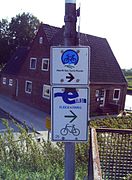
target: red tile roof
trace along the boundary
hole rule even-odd
[[[105,84],[112,83],[127,83],[125,78],[119,65],[106,39],[104,38],[99,37],[87,34],[81,33],[80,34],[80,45],[85,46],[90,46],[91,50],[90,67],[90,81],[93,83],[107,83]],[[47,26],[47,29],[45,29],[45,33],[48,34],[52,33],[52,37],[49,42],[50,42],[50,45],[55,46],[60,45],[64,45],[64,26],[61,28],[56,28],[56,33],[54,28],[54,32],[50,30],[52,26],[47,25],[43,24],[43,27]]]
[[[123,84],[121,83],[126,84],[126,81],[119,65],[107,41],[105,38],[94,36],[88,34],[80,33],[80,45],[85,46],[90,46],[91,50],[90,65],[90,82],[94,83],[111,84],[116,83]],[[45,24],[42,24],[43,30],[46,35],[50,45],[53,46],[64,45],[64,26],[61,28],[56,27]],[[21,64],[22,66],[23,57],[25,57],[27,50],[18,49],[7,65],[3,70],[2,72],[10,74],[16,74],[20,68]],[[18,55],[19,59],[20,60],[15,60],[16,55],[17,57]]]

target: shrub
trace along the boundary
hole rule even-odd
[[[36,135],[33,131],[32,136],[28,134],[27,127],[26,129],[22,128],[18,123],[17,125],[19,129],[19,134],[16,139],[13,133],[15,133],[9,127],[7,120],[3,120],[3,124],[7,127],[7,131],[0,135],[0,178],[3,179],[18,180],[16,179],[22,180],[20,179],[24,180],[28,179],[29,180],[44,179],[48,180],[53,179],[64,179],[64,143],[55,143],[47,142],[43,139],[41,143],[36,140]],[[76,173],[77,179],[83,179],[84,175],[87,174],[87,162],[88,162],[87,158],[88,144],[86,143],[87,144],[78,143],[76,146],[76,168],[77,166]]]
[[[43,139],[41,143],[36,140],[36,135],[35,130],[30,136],[28,133],[28,127],[24,126],[25,128],[21,127],[18,123],[17,125],[19,129],[19,133],[16,139],[13,131],[9,126],[7,121],[3,119],[3,122],[6,127],[7,131],[0,135],[0,179],[13,180],[33,180],[40,179],[45,180],[43,179],[50,180],[60,180],[64,179],[64,143],[55,143],[47,142]],[[76,143],[76,147],[75,151],[76,155],[76,180],[80,180],[87,176],[88,162],[88,143]],[[125,129],[132,129],[132,113],[130,116],[124,117],[117,117],[119,118],[112,117],[108,117],[104,119],[98,119],[90,121],[90,126],[97,128],[98,127],[103,127]]]

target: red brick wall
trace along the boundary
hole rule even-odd
[[[102,110],[103,115],[104,114],[110,113],[111,115],[113,110],[113,114],[114,112],[115,114],[114,109],[111,108],[110,104],[115,104],[115,105],[117,104],[119,108],[118,111],[115,109],[116,113],[118,114],[120,110],[123,110],[124,108],[125,99],[126,93],[126,89],[127,89],[125,85],[118,85],[114,84],[116,85],[111,84],[107,85],[98,85],[92,84],[94,85],[90,85],[90,90],[91,88],[90,95],[90,112],[92,116],[92,114],[94,115],[98,114],[98,111],[99,109]],[[98,89],[106,89],[106,96],[105,103],[104,107],[100,107],[96,97],[95,94],[96,94],[96,90],[100,90]],[[120,92],[120,99],[116,102],[113,98],[114,89],[118,89],[122,90]]]
[[[17,99],[24,103],[32,106],[42,110],[49,113],[50,111],[50,100],[43,98],[42,95],[43,85],[45,84],[49,85],[50,83],[50,65],[48,71],[42,71],[41,68],[42,62],[42,58],[49,58],[50,56],[50,48],[46,37],[42,29],[40,28],[38,33],[32,45],[29,53],[20,71],[19,76],[19,93]],[[32,93],[30,94],[25,93],[25,80],[32,81]],[[37,65],[35,70],[30,69],[30,58],[37,58]],[[43,37],[43,44],[39,44],[39,37]]]
[[[21,68],[18,77],[16,76],[12,76],[13,80],[14,78],[14,83],[12,87],[7,86],[9,85],[3,85],[1,82],[1,92],[5,94],[6,95],[13,97],[20,101],[24,103],[42,110],[49,113],[50,111],[50,99],[46,99],[42,97],[43,84],[44,85],[45,84],[49,85],[50,83],[50,66],[48,71],[42,71],[41,68],[42,62],[42,58],[49,58],[50,56],[50,46],[42,28],[40,28],[37,35],[34,40],[31,47],[30,51]],[[107,85],[101,84],[103,85],[97,84],[91,84],[90,87],[90,112],[91,116],[93,114],[97,115],[99,113],[97,112],[99,108],[102,109],[102,113],[107,113],[108,109],[104,107],[100,108],[99,103],[97,100],[96,95],[95,97],[96,90],[101,89],[107,89],[105,105],[107,105],[111,103],[116,103],[113,99],[113,93],[114,89],[121,89],[121,92],[119,101],[117,102],[120,106],[120,110],[124,108],[125,97],[126,93],[126,86],[116,84],[114,85],[111,84]],[[32,81],[32,93],[30,94],[25,93],[25,80]],[[30,57],[37,58],[37,65],[35,70],[31,70],[30,67]],[[16,79],[18,79],[18,95],[19,96],[15,97],[16,93]],[[39,44],[39,37],[43,37],[43,44]],[[10,76],[6,76],[7,78],[11,78]]]
[[[12,76],[8,75],[2,75],[0,79],[0,92],[5,95],[12,97],[15,97],[16,91],[16,81],[15,77],[11,75]],[[11,87],[9,84],[9,79],[13,79],[13,83]],[[6,77],[6,84],[3,84],[3,77]]]

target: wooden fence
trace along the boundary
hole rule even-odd
[[[125,178],[130,174],[132,174],[132,130],[122,130],[102,128],[97,129],[91,128],[90,131],[90,139],[89,160],[89,164],[88,179],[91,180],[119,180]]]

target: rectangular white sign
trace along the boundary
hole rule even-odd
[[[76,3],[76,0],[65,0],[65,3]]]
[[[90,47],[65,47],[61,46],[63,47],[51,47],[51,58],[50,62],[51,72],[51,78],[50,80],[52,85],[88,85],[89,81],[89,77],[90,71],[89,73],[90,55]]]
[[[87,141],[88,135],[88,121],[89,113],[88,109],[89,89],[87,88],[75,88],[57,87],[53,87],[52,90],[52,118],[52,140],[55,141]]]

